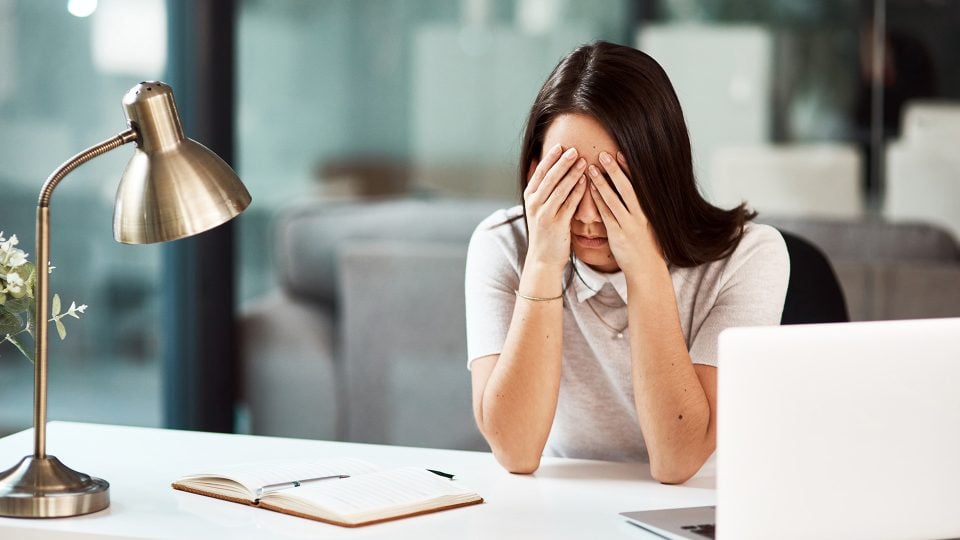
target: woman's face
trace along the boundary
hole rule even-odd
[[[580,157],[587,160],[588,168],[591,164],[603,170],[599,160],[600,153],[604,151],[615,156],[619,149],[613,139],[602,125],[592,117],[582,114],[564,114],[556,118],[547,129],[541,153],[559,143],[565,149],[575,146]],[[593,198],[592,190],[588,189],[584,195],[571,221],[571,246],[577,258],[599,271],[606,272],[615,272],[619,269],[608,244],[606,230]],[[530,172],[536,167],[534,162]]]

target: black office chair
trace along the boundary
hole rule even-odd
[[[844,296],[838,279],[826,255],[808,240],[788,232],[780,230],[788,251],[791,267],[784,307],[781,319],[781,325],[815,323],[848,322],[849,318]]]

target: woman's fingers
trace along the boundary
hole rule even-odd
[[[631,182],[624,171],[609,153],[605,152],[601,152],[599,157],[601,165],[607,173],[627,209],[631,213],[642,212]]]
[[[535,192],[542,182],[547,173],[560,157],[562,153],[563,149],[560,144],[556,144],[544,153],[537,165],[524,191],[525,198]]]
[[[585,195],[587,187],[588,181],[585,176],[581,174],[567,198],[562,204],[558,212],[558,216],[563,224],[568,226],[577,208]]]
[[[597,190],[593,193],[599,196],[607,209],[616,219],[617,223],[622,223],[629,218],[630,212],[624,205],[620,198],[603,176],[598,168],[594,166],[590,166],[588,171],[592,185]],[[628,193],[632,195],[632,189],[628,187]]]
[[[620,223],[600,193],[597,185],[591,181],[590,185],[591,189],[590,195],[593,199],[596,207],[607,230],[609,236],[609,231],[615,227],[619,227]]]
[[[567,172],[549,195],[543,205],[544,209],[548,211],[550,215],[556,215],[560,213],[560,208],[568,198],[580,178],[583,177],[586,167],[586,161],[580,157],[575,163]],[[545,183],[543,190],[547,188]]]
[[[554,164],[547,170],[542,180],[532,195],[536,200],[542,203],[549,198],[559,183],[566,177],[570,170],[578,160],[578,153],[576,149],[571,147],[561,154]]]
[[[618,151],[616,154],[616,159],[618,164],[624,171],[627,175],[629,177],[631,173],[629,166],[623,153]]]

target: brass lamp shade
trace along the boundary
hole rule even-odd
[[[131,89],[122,101],[129,125],[138,132],[137,147],[123,174],[117,193],[114,217],[114,236],[117,241],[129,244],[146,244],[178,239],[211,229],[228,221],[242,212],[251,203],[251,196],[230,166],[209,149],[184,135],[174,101],[172,89],[168,85],[158,82],[143,82]]]

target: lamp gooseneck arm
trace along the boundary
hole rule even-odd
[[[81,165],[92,159],[130,142],[135,142],[138,138],[137,132],[131,128],[109,139],[91,147],[77,154],[64,163],[49,176],[43,185],[39,196],[38,207],[48,207],[53,191],[64,177]]]
[[[36,245],[37,249],[36,282],[35,374],[34,401],[34,432],[35,444],[34,457],[41,459],[45,458],[45,438],[47,410],[47,338],[49,311],[48,295],[49,253],[49,205],[53,191],[64,177],[84,163],[107,152],[138,139],[138,134],[133,128],[127,130],[76,155],[64,163],[49,176],[43,185],[39,197],[37,211]]]

